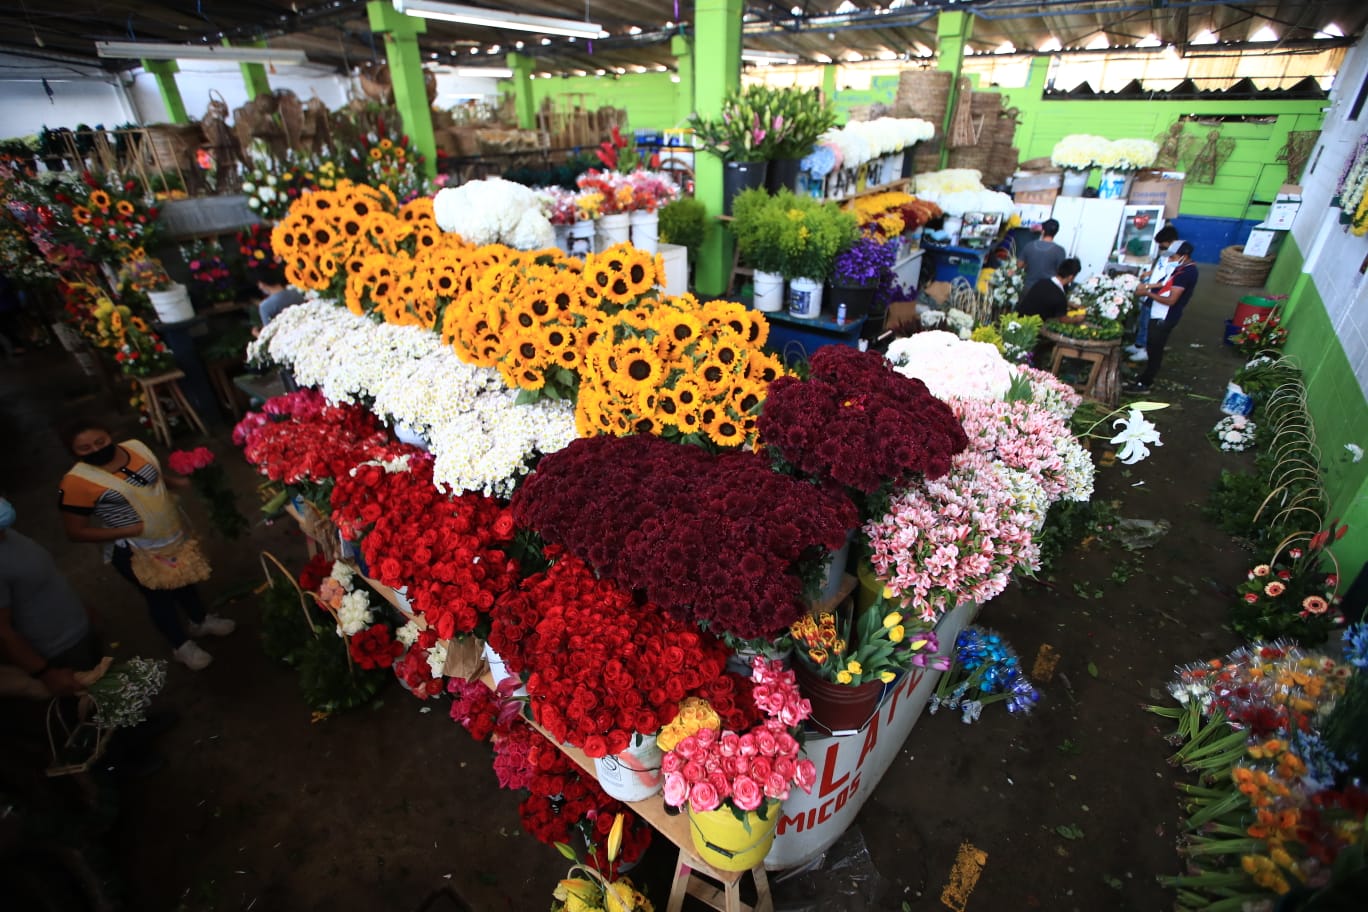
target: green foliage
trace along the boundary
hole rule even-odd
[[[1015,313],[1004,313],[999,316],[997,327],[1000,340],[997,344],[1006,359],[1014,363],[1025,363],[1033,351],[1037,343],[1040,331],[1044,324],[1043,318],[1038,315],[1023,316]]]
[[[1249,362],[1235,373],[1233,381],[1241,387],[1244,393],[1253,399],[1257,408],[1261,408],[1275,390],[1287,383],[1301,379],[1301,371],[1288,360],[1259,357]]]
[[[591,152],[585,152],[570,158],[561,164],[542,166],[519,166],[511,168],[503,174],[503,179],[533,187],[557,186],[569,190],[577,190],[576,180],[579,176],[590,169],[602,166]]]
[[[1052,570],[1057,561],[1066,553],[1076,548],[1090,535],[1104,535],[1116,521],[1115,511],[1107,502],[1096,500],[1087,502],[1061,501],[1054,502],[1048,511],[1044,525],[1036,539],[1040,549],[1041,565],[1037,575],[1042,575]]]
[[[830,275],[836,256],[854,243],[859,234],[855,217],[831,203],[825,203],[784,190],[773,196],[755,188],[741,193],[733,203],[733,227],[742,255],[758,270],[781,274],[788,278],[807,278],[823,281]]]
[[[268,657],[292,665],[296,663],[305,643],[312,635],[301,608],[296,590],[288,584],[280,581],[273,581],[262,596],[261,625],[261,639],[263,650]]]
[[[1046,328],[1059,335],[1074,339],[1089,340],[1108,340],[1121,338],[1124,328],[1120,322],[1107,320],[1095,322],[1076,324],[1065,323],[1058,320],[1052,320],[1045,323]]]
[[[801,157],[809,153],[819,137],[836,124],[836,115],[830,103],[815,90],[777,89],[762,85],[752,85],[728,95],[718,118],[704,118],[694,113],[691,119],[697,146],[728,161],[748,162]]]
[[[688,249],[691,262],[696,260],[698,251],[705,242],[710,225],[704,204],[693,197],[682,197],[662,207],[659,212],[659,234],[662,242],[683,246]]]
[[[1336,756],[1345,759],[1349,764],[1349,775],[1362,779],[1368,779],[1368,670],[1359,669],[1349,681],[1345,692],[1336,703],[1322,729],[1324,740]]]
[[[305,702],[313,711],[327,713],[344,711],[362,706],[369,702],[393,674],[389,669],[362,670],[349,665],[346,640],[336,635],[331,626],[326,626],[319,630],[319,635],[308,637],[297,654],[300,690]]]
[[[1260,476],[1223,470],[1203,511],[1206,518],[1218,524],[1228,535],[1250,537],[1255,534],[1254,521],[1255,513],[1269,492],[1267,484]]]

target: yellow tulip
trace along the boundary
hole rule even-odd
[[[894,611],[886,615],[883,620],[883,626],[886,628],[891,628],[902,623],[903,617],[900,612]]]
[[[887,600],[895,598],[896,596],[891,586],[885,585],[882,591],[882,597]]]
[[[929,640],[923,637],[909,642],[910,647],[914,650],[919,650],[925,647],[929,641]]]
[[[863,670],[861,664],[857,661],[852,659],[848,662],[846,670],[855,675],[861,674]]]
[[[892,683],[895,678],[895,674],[890,671],[885,671],[880,673],[880,679],[883,684]]]
[[[852,681],[852,675],[847,671],[843,670],[838,672],[836,676],[837,683],[844,684],[850,684]]]
[[[905,633],[905,629],[902,625],[898,625],[889,630],[889,638],[892,643],[899,643],[904,639]]]

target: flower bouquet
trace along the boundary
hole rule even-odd
[[[942,331],[921,332],[892,341],[885,355],[896,371],[904,376],[922,381],[933,396],[942,399],[954,397],[969,398],[1001,399],[1006,395],[1012,381],[1012,368],[993,344],[960,340],[954,333]]]
[[[401,203],[427,193],[427,180],[423,170],[424,157],[411,143],[408,136],[388,129],[382,117],[377,124],[377,129],[366,134],[363,141],[350,148],[345,166],[348,175],[352,180],[387,189]]]
[[[969,724],[977,721],[986,706],[1005,701],[1009,713],[1029,713],[1041,696],[1026,676],[1017,653],[999,634],[987,628],[971,626],[961,631],[956,640],[952,663],[940,682],[928,705],[928,711],[934,714],[941,708],[960,710],[962,723]]]
[[[120,180],[117,174],[111,171],[99,177],[87,172],[82,175],[81,184],[72,186],[71,191],[59,190],[54,195],[54,201],[68,207],[76,242],[86,247],[92,260],[103,258],[123,259],[120,253],[131,249],[152,247],[155,241],[157,209],[148,205],[136,182],[131,180]]]
[[[263,223],[257,223],[240,230],[237,235],[238,248],[240,256],[248,268],[278,265],[282,263],[271,248],[271,228]]]
[[[1232,610],[1232,627],[1245,637],[1270,639],[1287,636],[1307,645],[1323,642],[1331,630],[1344,621],[1336,593],[1338,586],[1338,573],[1325,570],[1325,558],[1330,555],[1323,542],[1314,542],[1308,547],[1289,547],[1285,552],[1280,549],[1269,562],[1257,565],[1248,572],[1247,579],[1238,589],[1238,598]]]
[[[1240,354],[1247,358],[1252,358],[1266,351],[1279,352],[1286,343],[1288,334],[1277,311],[1272,311],[1266,314],[1254,314],[1244,320],[1238,332],[1231,338],[1231,342]]]
[[[908,630],[902,613],[890,608],[882,594],[865,609],[857,609],[853,619],[839,619],[835,613],[826,611],[800,618],[791,628],[800,664],[806,669],[833,683],[854,686],[870,683],[891,684],[898,675],[914,666],[945,670],[949,660],[935,655],[938,645],[935,633],[926,629]]]
[[[1095,325],[1108,326],[1124,322],[1138,305],[1135,292],[1139,284],[1138,276],[1130,274],[1123,274],[1113,277],[1095,275],[1082,282],[1073,283],[1070,288],[1069,305],[1071,309],[1081,307],[1086,310],[1087,319]]]
[[[283,218],[294,201],[313,188],[314,184],[309,173],[311,162],[302,159],[291,149],[283,162],[276,160],[263,140],[255,140],[248,149],[249,165],[243,177],[242,189],[247,198],[249,208],[265,222],[275,222]]]
[[[983,288],[995,314],[1013,313],[1019,304],[1024,290],[1024,273],[1015,257],[1009,256],[1004,259],[997,261]],[[1008,356],[1010,360],[1018,363],[1019,359]]]
[[[817,778],[814,764],[803,756],[795,733],[812,709],[800,695],[792,672],[758,657],[752,661],[753,703],[764,713],[764,721],[741,733],[705,723],[679,740],[663,757],[662,768],[665,774],[664,799],[667,806],[687,810],[691,818],[694,844],[702,859],[722,870],[747,870],[761,861],[768,850],[778,823],[780,805],[795,785],[809,793]]]
[[[831,345],[813,354],[808,378],[782,377],[771,383],[758,424],[761,443],[789,468],[824,482],[842,485],[868,496],[887,486],[905,484],[915,475],[937,478],[949,470],[951,458],[966,446],[967,439],[949,407],[929,394],[923,382],[900,375],[879,354]]]
[[[1044,328],[1055,334],[1076,340],[1095,341],[1108,341],[1122,338],[1124,330],[1123,324],[1117,321],[1110,321],[1099,323],[1070,323],[1059,320],[1047,320]]]
[[[798,563],[816,563],[827,551],[842,548],[858,514],[847,497],[773,472],[765,459],[754,453],[733,451],[715,454],[648,436],[583,438],[544,458],[510,504],[519,526],[536,530],[549,542],[559,544],[620,586],[643,591],[648,599],[680,617],[707,623],[713,632],[728,632],[746,639],[776,635],[786,629],[804,609]]]
[[[130,728],[140,724],[146,719],[146,712],[152,700],[163,688],[166,677],[167,661],[134,658],[111,664],[98,679],[87,687],[85,692],[94,705],[93,723],[103,729]]]
[[[1159,145],[1151,140],[1135,138],[1124,138],[1108,142],[1096,160],[1096,164],[1105,169],[1119,171],[1132,171],[1152,167],[1159,153]]]
[[[192,279],[201,290],[205,300],[212,302],[233,300],[236,292],[232,271],[224,258],[224,252],[217,240],[194,242],[181,250]]]
[[[233,490],[222,467],[217,462],[213,453],[207,447],[199,447],[191,451],[181,450],[172,452],[168,458],[168,466],[175,473],[190,478],[192,484],[207,504],[211,523],[227,539],[237,539],[249,528],[247,521],[238,510]]]
[[[556,848],[574,863],[567,878],[560,881],[555,890],[551,912],[654,912],[654,905],[625,878],[615,879],[615,866],[621,850],[626,815],[618,814],[613,817],[607,837],[606,854],[606,873],[580,862],[575,851],[564,843],[557,843]]]
[[[437,632],[431,629],[418,630],[412,621],[397,630],[396,638],[405,648],[401,655],[393,662],[393,672],[403,688],[420,700],[427,700],[440,694],[444,688],[444,672],[448,649],[439,638]]]
[[[1052,149],[1051,160],[1055,167],[1077,170],[1086,170],[1095,166],[1109,155],[1110,141],[1100,136],[1085,134],[1071,134],[1060,140]]]
[[[835,257],[830,280],[834,286],[853,288],[873,288],[878,285],[892,268],[897,251],[897,244],[864,235]]]
[[[1208,434],[1208,438],[1224,452],[1242,452],[1255,446],[1257,437],[1257,427],[1255,423],[1243,415],[1224,416]]]

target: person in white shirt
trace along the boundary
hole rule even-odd
[[[1146,284],[1163,284],[1173,272],[1176,267],[1174,253],[1182,242],[1178,230],[1170,223],[1160,229],[1155,236],[1155,240],[1159,247],[1159,254],[1146,280]],[[1141,298],[1138,324],[1134,343],[1126,349],[1132,362],[1144,362],[1148,360],[1147,347],[1149,326],[1151,319],[1152,299],[1147,296]]]

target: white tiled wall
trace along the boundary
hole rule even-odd
[[[1368,281],[1360,270],[1368,256],[1368,237],[1355,237],[1339,220],[1339,210],[1330,205],[1340,174],[1368,127],[1368,104],[1354,122],[1348,119],[1353,103],[1368,72],[1368,43],[1361,41],[1347,55],[1334,84],[1320,140],[1302,180],[1303,204],[1291,231],[1306,258],[1305,271],[1311,275],[1361,389],[1368,397]]]

